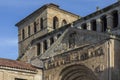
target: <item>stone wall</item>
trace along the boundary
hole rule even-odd
[[[83,49],[81,50],[78,49],[78,50],[67,52],[69,53],[64,53],[60,55],[58,55],[50,59],[47,59],[45,62],[45,68],[46,70],[44,72],[45,75],[44,76],[45,79],[48,80],[59,80],[60,76],[61,78],[60,74],[63,69],[66,68],[65,70],[67,70],[66,66],[67,67],[68,67],[72,65],[77,65],[75,64],[83,65],[89,68],[94,74],[98,79],[99,80],[107,80],[108,78],[108,68],[109,70],[107,59],[108,55],[107,46],[108,48],[107,43],[108,42],[104,43],[104,44],[97,47],[90,48],[86,50]],[[88,55],[84,56],[84,58],[80,57],[85,54],[87,53],[89,55],[87,56]],[[100,47],[103,51],[101,52],[99,52]],[[90,75],[88,74],[90,73],[86,74],[86,75]],[[97,54],[98,51],[98,56]],[[93,76],[92,74],[91,76]]]

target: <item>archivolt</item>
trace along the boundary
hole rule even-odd
[[[90,69],[83,65],[75,64],[76,65],[72,65],[65,68],[61,71],[59,80],[99,80],[97,78],[92,71],[91,69],[90,71]]]

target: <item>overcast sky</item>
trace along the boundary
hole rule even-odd
[[[18,46],[17,42],[18,44],[17,35],[18,35],[17,31],[17,27],[14,26],[16,23],[34,11],[39,8],[43,5],[49,3],[54,3],[59,5],[61,9],[67,10],[74,13],[79,15],[81,16],[85,16],[95,11],[96,10],[96,6],[100,6],[98,7],[103,8],[107,6],[116,2],[118,0],[0,0],[0,58],[4,58],[15,59],[18,57]]]

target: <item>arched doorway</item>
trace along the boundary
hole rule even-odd
[[[91,70],[85,66],[83,65],[75,64],[77,65],[72,65],[65,68],[61,71],[59,80],[99,80],[97,78],[92,71],[93,70]]]

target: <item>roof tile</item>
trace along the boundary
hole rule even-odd
[[[33,66],[31,64],[20,61],[12,60],[8,59],[0,58],[0,66],[13,68],[26,70],[35,71],[36,71],[36,68]]]

